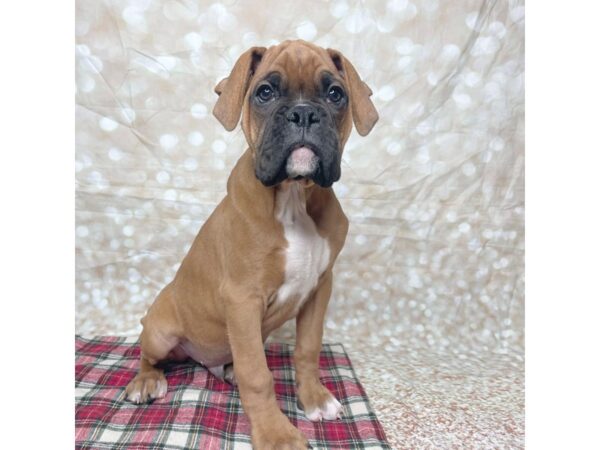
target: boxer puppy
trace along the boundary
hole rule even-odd
[[[296,318],[297,342],[294,354],[298,400],[307,418],[313,421],[337,419],[341,414],[342,406],[319,380],[319,356],[322,342],[323,322],[332,287],[332,267],[345,241],[349,224],[331,187],[340,177],[342,151],[354,125],[361,136],[368,134],[379,117],[370,99],[371,91],[348,60],[337,50],[324,49],[303,41],[287,41],[269,48],[253,47],[240,56],[230,75],[214,88],[219,97],[213,112],[227,130],[232,131],[241,120],[248,147],[235,166],[227,182],[227,194],[204,224],[171,283],[162,290],[142,321],[140,371],[126,388],[127,399],[138,404],[166,395],[167,383],[159,362],[192,358],[216,373],[231,379],[231,362],[245,413],[251,422],[253,447],[259,449],[289,449],[306,448],[307,440],[289,421],[277,406],[272,376],[267,366],[263,345],[269,334],[288,320]]]

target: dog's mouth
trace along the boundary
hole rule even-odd
[[[286,170],[287,178],[291,180],[301,181],[310,179],[315,174],[318,169],[319,163],[319,158],[314,147],[302,143],[293,146],[286,161]]]
[[[255,161],[255,173],[257,177],[265,186],[270,187],[283,182],[288,183],[299,183],[305,187],[309,187],[315,184],[325,188],[330,186],[340,178],[339,156],[336,151],[326,146],[322,147],[306,140],[302,140],[295,143],[276,150],[276,146],[263,150],[259,150],[259,154]]]

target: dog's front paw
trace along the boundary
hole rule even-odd
[[[284,414],[279,411],[273,417],[265,418],[252,424],[252,440],[253,448],[257,450],[304,450],[309,447],[307,440],[297,428],[293,426]]]
[[[300,385],[298,388],[298,398],[300,405],[308,419],[312,421],[333,420],[341,418],[342,414],[343,408],[339,401],[319,382],[312,382],[314,383]]]
[[[127,400],[137,404],[149,402],[154,399],[165,397],[167,390],[167,380],[162,372],[156,371],[151,371],[149,372],[141,372],[129,383],[126,389]]]

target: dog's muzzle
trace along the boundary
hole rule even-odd
[[[296,180],[310,180],[322,187],[329,187],[340,178],[340,160],[339,143],[334,121],[322,106],[304,103],[300,103],[290,106],[285,106],[275,111],[265,126],[266,130],[255,161],[255,173],[258,179],[266,186],[273,186],[287,179]]]

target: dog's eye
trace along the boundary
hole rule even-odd
[[[328,100],[334,103],[337,103],[341,101],[344,95],[344,94],[343,90],[339,87],[338,86],[334,86],[329,89],[327,96]]]
[[[268,85],[263,85],[258,88],[256,94],[258,98],[261,102],[267,102],[273,98],[275,93],[272,87]]]

